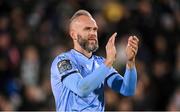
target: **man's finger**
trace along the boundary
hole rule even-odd
[[[128,39],[128,41],[132,40],[132,36],[131,35]]]
[[[134,41],[135,39],[138,43],[139,41],[139,40],[136,36],[132,36]]]
[[[109,39],[107,44],[113,43],[111,44],[115,43],[112,41],[114,41],[117,34],[116,31]]]
[[[131,48],[131,49],[134,54],[134,56],[137,52],[138,51],[134,48]]]
[[[136,36],[130,36],[128,40],[129,41],[136,41],[138,44],[139,40]]]
[[[115,42],[115,37],[113,37],[112,42],[113,46]]]
[[[127,42],[131,42],[137,45],[138,45],[138,41],[132,39]]]
[[[136,49],[138,48],[137,44],[135,44],[130,41],[128,44],[130,44],[128,45]]]
[[[117,33],[116,31],[115,33],[112,33],[114,34],[110,37],[113,38],[111,37],[116,37]]]
[[[130,46],[128,47],[130,48],[128,48],[133,55],[135,55],[137,51],[136,49]]]

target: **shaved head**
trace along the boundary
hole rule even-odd
[[[88,52],[95,52],[98,48],[98,44],[97,33],[98,27],[95,20],[94,20],[92,16],[88,11],[84,10],[79,10],[71,17],[69,27],[69,33],[73,40],[74,46],[74,48],[78,49],[82,49]]]
[[[77,25],[78,24],[83,21],[82,20],[82,19],[79,18],[83,17],[81,18],[85,17],[91,19],[91,21],[93,21],[96,25],[96,22],[93,18],[92,16],[88,11],[84,10],[78,10],[78,11],[74,13],[74,14],[71,18],[69,24],[69,31],[70,33],[72,29],[75,30],[78,28],[76,27]],[[76,25],[74,25],[75,23]],[[75,28],[73,27],[75,26]],[[78,26],[79,28],[79,25]],[[96,26],[97,28],[97,25]]]
[[[73,23],[77,21],[80,16],[85,16],[89,17],[93,19],[92,16],[88,11],[84,10],[79,10],[71,17],[69,25],[70,30],[71,30]]]

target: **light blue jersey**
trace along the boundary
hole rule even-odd
[[[107,67],[104,63],[104,58],[94,55],[93,55],[89,58],[77,51],[73,49],[69,51],[64,53],[63,53],[55,58],[52,64],[51,69],[51,85],[54,97],[55,97],[56,109],[58,111],[104,111],[105,106],[104,97],[104,86],[107,85],[115,91],[116,91],[126,96],[134,95],[136,86],[137,78],[137,73],[135,67],[131,69],[126,69],[126,71],[123,78],[114,68],[110,67],[112,68]]]

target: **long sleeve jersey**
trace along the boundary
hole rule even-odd
[[[107,86],[106,85],[111,88],[115,91],[122,94],[122,95],[129,96],[134,95],[137,81],[137,75],[136,68],[134,67],[130,69],[126,69],[125,73],[123,78],[112,66],[111,68],[107,67],[104,63],[105,59],[102,57],[98,57],[100,56],[93,55],[89,58],[77,51],[73,49],[69,50],[71,51],[65,52],[56,57],[52,63],[51,68],[51,85],[54,97],[55,98],[56,108],[57,111],[104,111],[105,107],[104,96],[104,86]]]

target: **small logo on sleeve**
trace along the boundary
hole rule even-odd
[[[68,70],[71,70],[72,68],[72,64],[71,66],[70,60],[63,60],[59,62],[58,62],[57,66],[60,73],[60,74]]]

